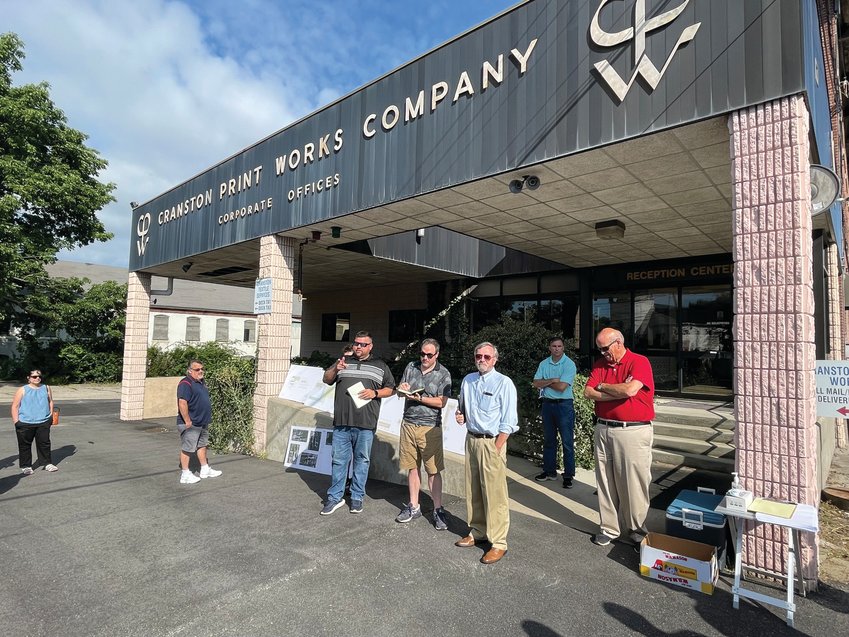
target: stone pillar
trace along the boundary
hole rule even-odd
[[[826,247],[825,261],[828,322],[829,327],[828,342],[829,351],[826,357],[830,360],[840,360],[844,359],[842,326],[843,308],[843,282],[839,272],[839,254],[837,244],[831,243]],[[835,442],[837,447],[844,449],[847,445],[847,421],[841,418],[834,419],[835,429]]]
[[[259,278],[272,278],[272,313],[258,315],[257,382],[253,403],[255,442],[255,449],[260,453],[266,446],[267,405],[269,398],[278,396],[290,365],[291,353],[292,296],[297,239],[270,235],[260,238]]]
[[[793,96],[736,112],[730,118],[733,176],[734,339],[734,365],[737,467],[744,486],[758,495],[817,505],[817,438],[814,372],[815,364],[812,225],[809,166],[809,115],[803,97]],[[769,524],[747,529],[745,554],[748,567],[784,573],[785,532]],[[803,577],[817,581],[817,538],[805,532],[802,536]]]
[[[144,411],[144,391],[145,385],[150,305],[151,276],[145,273],[129,272],[128,285],[123,366],[120,416],[121,420],[142,420]]]

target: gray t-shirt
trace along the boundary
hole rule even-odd
[[[423,388],[422,395],[432,397],[450,397],[451,387],[451,376],[449,371],[438,362],[430,372],[423,374],[421,370],[421,362],[413,361],[408,364],[403,373],[402,382],[408,383],[413,390]],[[427,406],[413,400],[405,399],[404,419],[418,425],[441,426],[441,409]]]
[[[338,372],[335,381],[336,387],[334,405],[334,418],[333,425],[338,426],[349,426],[365,429],[376,430],[380,410],[381,400],[375,399],[371,400],[361,408],[357,408],[347,389],[360,381],[366,389],[377,390],[387,387],[394,388],[395,384],[391,371],[382,360],[371,357],[361,361],[352,356],[345,357],[347,368]]]

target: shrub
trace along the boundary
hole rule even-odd
[[[313,350],[309,357],[305,357],[301,356],[293,357],[291,363],[294,365],[301,365],[319,367],[326,369],[337,360],[329,354],[317,350]]]
[[[165,351],[155,347],[148,348],[148,376],[180,376],[185,374],[190,360],[195,359],[202,361],[206,370],[205,378],[212,404],[212,418],[209,447],[215,451],[241,453],[247,455],[254,454],[255,436],[253,426],[253,396],[255,388],[256,363],[254,359],[241,357],[234,349],[216,342],[209,342],[196,345],[182,345]]]

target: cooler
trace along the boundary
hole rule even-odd
[[[699,488],[697,491],[689,490],[682,490],[677,497],[669,506],[666,511],[666,534],[677,537],[716,546],[720,564],[724,563],[726,540],[726,518],[724,514],[718,513],[714,510],[722,499],[722,495],[716,495],[713,490]]]

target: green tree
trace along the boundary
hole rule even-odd
[[[96,177],[108,165],[95,150],[85,146],[86,135],[68,126],[65,115],[51,100],[47,83],[12,86],[12,73],[22,71],[23,43],[14,33],[0,34],[0,273],[0,321],[11,318],[14,324],[24,323],[32,298],[40,295],[50,283],[43,265],[56,261],[57,252],[112,238],[95,214],[113,199],[114,184],[100,182]]]

